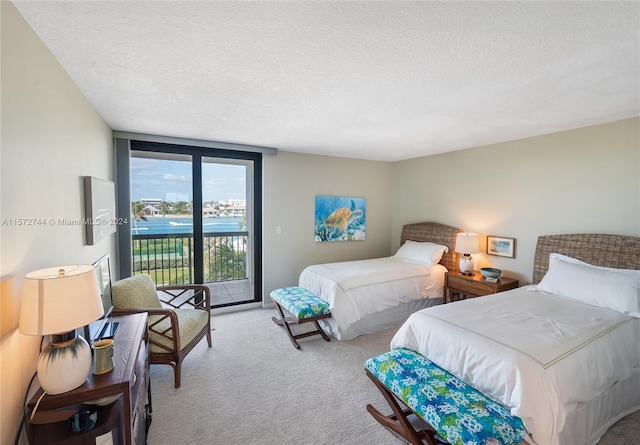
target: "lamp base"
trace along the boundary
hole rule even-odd
[[[63,334],[53,335],[51,343],[40,354],[37,365],[38,379],[43,390],[49,394],[60,394],[81,386],[86,380],[90,372],[92,360],[90,347],[84,338],[75,336],[75,331]]]
[[[474,265],[474,261],[470,254],[464,254],[460,259],[459,264],[460,274],[468,276],[473,276],[475,275],[473,271]]]

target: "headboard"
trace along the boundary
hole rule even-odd
[[[533,284],[539,283],[547,271],[550,253],[558,253],[579,259],[593,265],[611,268],[640,270],[640,237],[600,234],[566,234],[560,235],[539,236],[537,243],[534,260]]]
[[[445,253],[439,263],[443,265],[450,271],[458,268],[455,250],[456,235],[462,230],[453,227],[433,222],[422,222],[420,223],[407,224],[403,226],[401,237],[401,246],[405,241],[410,240],[420,242],[430,242],[447,246],[450,250]]]

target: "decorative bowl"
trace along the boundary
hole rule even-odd
[[[481,274],[486,278],[498,278],[500,277],[502,272],[501,269],[493,268],[486,268],[486,267],[480,269]]]

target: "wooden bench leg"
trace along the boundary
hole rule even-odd
[[[314,323],[316,327],[317,332],[320,334],[325,341],[329,342],[331,341],[329,336],[325,333],[319,324],[317,320],[314,320]]]
[[[366,374],[373,382],[380,391],[388,403],[394,413],[388,416],[383,414],[370,404],[367,405],[367,411],[382,425],[400,436],[413,445],[424,445],[424,440],[429,445],[436,445],[445,444],[435,437],[435,433],[430,430],[426,430],[417,432],[408,419],[406,415],[413,414],[411,410],[402,408],[393,393],[388,390],[371,372],[365,370]]]
[[[280,318],[272,317],[273,322],[284,327],[292,343],[296,349],[300,349],[300,346],[296,340],[298,339],[320,334],[325,341],[329,342],[330,338],[319,325],[318,320],[324,318],[328,318],[332,315],[327,314],[316,317],[310,318],[297,319],[297,318],[289,315],[285,315],[285,311],[278,302],[273,300],[280,315]],[[297,324],[301,324],[306,322],[313,322],[316,328],[315,330],[299,334],[293,334],[289,325],[289,323]]]
[[[296,322],[297,324],[297,320],[293,317],[286,317],[281,306],[275,301],[276,306],[281,318],[279,319],[272,317],[273,322],[284,327],[294,347],[299,350],[300,347],[287,322]]]

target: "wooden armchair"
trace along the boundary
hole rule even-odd
[[[205,335],[209,346],[212,347],[210,311],[210,291],[207,286],[199,285],[156,286],[149,275],[142,274],[120,280],[112,284],[112,292],[114,303],[114,315],[144,312],[148,313],[148,333],[151,364],[168,364],[174,368],[175,388],[179,388],[181,381],[181,366],[184,358]]]

